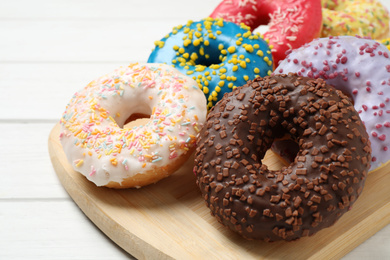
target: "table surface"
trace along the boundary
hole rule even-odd
[[[199,20],[210,14],[220,0],[175,0],[171,1],[151,0],[147,1],[119,0],[104,1],[100,0],[38,0],[34,1],[22,0],[0,0],[0,105],[0,259],[128,259],[132,257],[105,236],[83,213],[64,190],[52,167],[48,153],[47,144],[49,134],[52,128],[58,121],[72,95],[92,80],[123,65],[133,62],[146,62],[155,41],[163,37],[175,26],[184,23],[188,20]],[[390,259],[390,224],[344,257],[344,259]],[[385,5],[390,9],[390,0],[381,0]]]

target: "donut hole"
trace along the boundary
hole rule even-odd
[[[208,53],[206,57],[206,55],[199,55],[197,60],[195,61],[195,65],[200,65],[208,67],[215,64],[219,64],[222,62],[220,58],[220,57],[222,58],[227,55],[223,55],[220,50],[214,50],[216,49],[208,50],[205,47],[205,53]],[[198,53],[200,52],[199,50]]]
[[[123,128],[129,129],[133,128],[137,126],[146,124],[150,119],[150,115],[142,113],[134,113],[128,117],[125,121]]]
[[[282,167],[290,165],[293,162],[299,151],[299,146],[297,142],[291,139],[278,139],[273,142],[271,148],[267,152],[264,158],[262,163],[266,165],[271,170],[281,170]]]
[[[259,33],[262,35],[263,35],[268,31],[269,27],[269,25],[262,25],[258,26],[257,28],[255,28],[253,32],[256,33],[258,32]]]

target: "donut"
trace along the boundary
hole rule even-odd
[[[282,74],[257,78],[232,92],[225,95],[208,114],[206,122],[197,140],[194,171],[196,175],[196,182],[206,203],[218,221],[248,239],[271,241],[284,240],[289,241],[312,235],[322,229],[333,225],[343,214],[349,210],[362,191],[370,164],[370,141],[358,114],[346,95],[325,83],[322,79],[312,79],[291,74]],[[279,170],[271,171],[261,161],[275,139],[286,135],[298,143],[300,148],[293,163]]]
[[[320,0],[296,0],[292,1],[286,0],[277,1],[267,0],[249,0],[245,1],[239,0],[223,0],[215,9],[210,16],[214,18],[220,17],[228,21],[234,22],[238,24],[243,23],[254,29],[261,25],[270,25],[264,36],[269,42],[272,47],[272,53],[275,66],[277,66],[280,60],[284,59],[287,50],[297,48],[306,43],[320,36],[322,21],[322,17],[321,4]]]
[[[184,163],[195,149],[196,137],[205,121],[207,111],[205,97],[198,87],[196,82],[170,66],[162,64],[135,64],[120,68],[89,83],[85,88],[74,94],[65,111],[60,121],[61,129],[60,140],[67,158],[75,171],[79,172],[96,185],[117,188],[141,187],[155,182],[170,175]]]
[[[390,53],[386,47],[374,40],[361,38],[353,36],[340,36],[338,37],[321,38],[313,41],[305,46],[292,51],[280,65],[276,68],[275,73],[284,73],[295,72],[299,75],[306,76],[313,78],[321,78],[325,79],[327,83],[343,91],[353,99],[354,105],[366,127],[372,146],[372,154],[371,171],[372,171],[387,163],[390,159],[390,109],[390,96],[389,92],[390,82]]]
[[[381,39],[389,36],[389,15],[388,11],[379,1],[373,0],[322,0],[322,7],[323,5],[322,13],[323,25],[321,33],[321,37],[338,36],[348,35],[349,36],[354,36],[358,35],[364,37],[370,37],[374,39]]]
[[[155,43],[156,47],[149,56],[148,62],[160,63],[164,63],[172,65],[183,73],[190,76],[198,82],[199,86],[203,91],[208,101],[208,108],[210,108],[222,97],[224,93],[229,92],[236,87],[245,84],[248,80],[253,79],[258,76],[265,76],[271,74],[273,69],[271,49],[269,48],[267,43],[260,34],[252,34],[248,27],[244,25],[240,26],[230,22],[226,22],[221,19],[215,19],[207,18],[197,22],[188,21],[187,25],[174,27],[172,32],[161,40]]]

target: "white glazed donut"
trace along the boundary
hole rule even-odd
[[[104,186],[117,188],[140,187],[157,181],[169,175],[179,168],[188,158],[195,147],[196,137],[205,120],[207,112],[205,96],[194,80],[182,74],[170,66],[161,64],[131,64],[127,67],[122,67],[90,83],[82,90],[74,95],[67,107],[60,121],[61,127],[60,139],[65,153],[73,168],[98,186]],[[142,125],[136,125],[129,128],[124,127],[128,118],[135,114],[150,115],[150,119],[144,120]]]
[[[366,127],[372,146],[372,159],[370,171],[374,170],[388,162],[390,158],[390,69],[390,52],[386,47],[373,40],[350,36],[338,36],[340,37],[321,38],[313,41],[298,49],[294,50],[279,64],[274,73],[286,73],[293,72],[299,75],[315,78],[323,78],[328,83],[350,95],[354,101],[354,105]]]

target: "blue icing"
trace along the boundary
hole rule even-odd
[[[249,27],[242,24],[241,26],[221,19],[206,18],[198,22],[194,22],[190,21],[185,25],[174,27],[172,32],[161,40],[155,42],[156,47],[152,52],[148,60],[149,63],[163,63],[170,64],[180,71],[196,80],[199,86],[203,91],[208,101],[208,108],[214,106],[217,101],[221,99],[226,92],[230,92],[235,88],[244,85],[248,80],[252,80],[258,76],[264,77],[271,74],[273,66],[271,50],[266,42],[260,34],[252,34]]]

